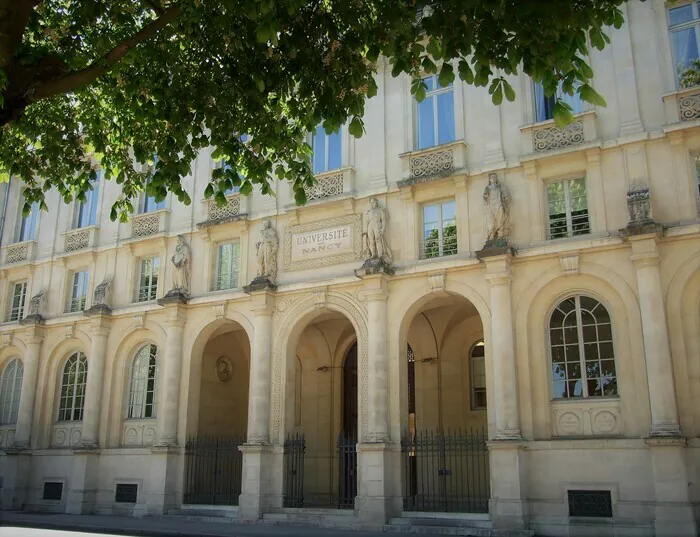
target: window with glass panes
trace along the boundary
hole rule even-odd
[[[23,373],[23,364],[19,358],[14,358],[4,368],[0,382],[0,425],[7,425],[16,424],[18,413]]]
[[[669,38],[671,42],[675,76],[679,85],[683,86],[683,72],[691,66],[691,62],[698,57],[698,44],[700,40],[700,11],[697,1],[680,4],[676,8],[673,3],[668,11]]]
[[[590,230],[590,226],[585,179],[579,178],[548,183],[546,189],[548,208],[548,238],[553,239],[588,234]]]
[[[579,397],[612,396],[618,395],[617,381],[612,332],[611,320],[607,310],[600,302],[588,296],[578,295],[566,299],[559,303],[551,315],[549,324],[551,365],[552,369],[552,395],[554,399]]]
[[[152,344],[142,347],[136,354],[132,366],[130,382],[130,387],[127,414],[128,419],[151,418],[155,417],[155,390],[157,371],[157,346]]]
[[[87,360],[85,355],[81,352],[76,352],[67,361],[64,368],[61,383],[61,391],[58,417],[58,421],[81,421],[83,417],[86,384],[87,378]]]
[[[86,271],[81,271],[73,273],[70,290],[70,295],[67,307],[67,312],[74,312],[81,311],[85,309],[88,290],[89,273]]]
[[[22,213],[23,204],[20,204],[20,216],[19,214],[20,222],[18,232],[17,241],[20,242],[33,240],[36,238],[36,234],[39,212],[39,204],[35,202],[31,204],[31,209],[29,214],[25,216]]]
[[[159,257],[142,258],[140,263],[139,284],[137,298],[138,302],[156,300],[159,266]]]
[[[85,193],[85,200],[78,203],[75,215],[74,228],[80,228],[95,225],[96,223],[97,210],[99,197],[100,183],[102,172],[99,171],[96,178],[90,184],[92,188]]]
[[[239,249],[240,247],[238,242],[227,243],[219,244],[218,248],[216,281],[215,290],[232,289],[238,287],[239,269]]]
[[[534,83],[534,97],[535,119],[538,122],[553,119],[555,101],[558,99],[568,104],[571,108],[574,114],[583,112],[584,104],[579,94],[575,93],[573,96],[563,92],[560,83],[556,93],[548,98],[545,94],[544,89],[540,83]]]
[[[141,213],[146,213],[155,211],[165,209],[165,199],[157,202],[155,196],[146,195],[148,185],[149,185],[152,179],[152,175],[148,174],[144,185],[146,189],[141,197],[139,211]],[[155,156],[152,168],[154,169],[158,162],[158,157]]]
[[[470,365],[471,405],[471,410],[481,410],[485,409],[487,405],[486,396],[485,354],[483,341],[478,341],[472,348],[470,354]]]
[[[17,321],[21,319],[23,315],[26,300],[27,282],[21,282],[15,283],[12,288],[12,293],[9,307],[6,319],[9,322]]]
[[[457,254],[456,206],[454,200],[437,203],[423,206],[423,230],[421,254],[424,259]]]
[[[417,106],[417,148],[422,149],[455,141],[455,122],[453,85],[441,86],[436,75],[422,79],[427,86],[426,97]]]
[[[342,160],[342,136],[340,130],[329,134],[326,133],[322,125],[318,125],[314,131],[312,138],[313,162],[313,173],[317,174],[340,168]]]

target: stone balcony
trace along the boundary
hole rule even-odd
[[[206,205],[207,220],[197,224],[200,229],[245,219],[247,215],[247,197],[242,195],[237,191],[226,196],[226,203],[220,207],[214,199],[205,199],[201,202]]]
[[[666,94],[662,96],[667,124],[672,124],[700,119],[700,86],[687,88]]]
[[[354,178],[355,170],[351,167],[344,167],[315,175],[316,182],[313,186],[305,188],[307,198],[307,202],[336,197],[353,192],[354,186]]]
[[[168,228],[168,224],[170,211],[166,209],[131,216],[132,220],[131,238],[136,239],[150,236],[165,232]]]
[[[29,241],[23,241],[8,245],[2,248],[3,252],[3,264],[11,264],[32,261],[36,250],[36,240],[31,240]]]
[[[596,115],[594,111],[589,111],[575,115],[574,121],[565,127],[561,128],[555,125],[554,119],[526,125],[520,127],[522,135],[522,155],[534,155],[560,151],[594,142],[598,139],[596,121]]]
[[[428,182],[452,175],[466,167],[466,145],[462,139],[450,143],[419,150],[411,151],[398,155],[402,163],[402,178],[398,183],[399,187]]]
[[[94,247],[97,242],[97,232],[99,228],[95,225],[70,230],[64,233],[64,245],[63,252],[68,253]]]

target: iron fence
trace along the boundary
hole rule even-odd
[[[307,446],[303,432],[288,436],[284,444],[284,469],[285,473],[284,484],[284,507],[316,507],[346,509],[353,509],[357,490],[357,467],[356,438],[352,435],[341,434],[337,439],[334,450],[330,448],[311,449]]]
[[[238,505],[239,496],[241,492],[242,474],[242,453],[238,450],[239,446],[245,443],[245,438],[236,436],[198,436],[187,439],[185,454],[185,479],[183,503],[187,504],[210,505]]]
[[[401,445],[404,490],[403,494],[405,511],[488,513],[490,489],[489,462],[487,444],[487,433],[485,428],[471,428],[445,432],[423,431],[404,434]]]

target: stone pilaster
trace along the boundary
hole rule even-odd
[[[254,302],[254,335],[251,351],[247,443],[239,448],[243,455],[243,468],[242,491],[239,501],[239,518],[246,520],[255,520],[261,518],[264,512],[282,507],[284,486],[283,449],[282,445],[272,445],[270,441],[271,375],[272,325],[272,317],[274,309],[274,295],[271,288],[264,287],[260,290],[251,290]]]
[[[110,327],[108,316],[98,313],[91,318],[90,326],[91,344],[87,358],[88,362],[88,367],[84,408],[82,424],[81,449],[97,449],[99,444],[99,422],[101,410],[107,339]]]
[[[176,302],[167,307],[168,311],[166,323],[166,342],[162,360],[163,366],[163,380],[158,410],[159,415],[156,447],[178,446],[178,421],[180,394],[180,385],[182,366],[182,351],[185,316],[184,307]]]

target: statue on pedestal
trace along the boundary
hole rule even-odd
[[[274,289],[277,273],[277,255],[279,243],[276,230],[272,226],[272,220],[265,220],[256,246],[257,274],[251,283],[243,289],[247,292],[265,289]]]
[[[487,239],[485,248],[493,246],[499,246],[503,247],[508,245],[510,232],[510,197],[505,186],[499,182],[498,177],[496,173],[490,173],[488,177],[489,183],[486,187],[483,194],[483,200],[486,211],[486,221]]]
[[[189,295],[189,286],[190,272],[189,268],[190,260],[190,248],[186,243],[183,235],[179,235],[175,252],[171,259],[174,266],[173,277],[173,291],[178,291],[185,295]]]
[[[374,274],[382,272],[390,274],[393,273],[392,262],[392,253],[386,239],[387,224],[389,215],[387,210],[379,206],[378,200],[373,197],[369,199],[370,207],[365,214],[363,240],[364,255],[365,261],[359,272],[363,272],[366,274]]]

